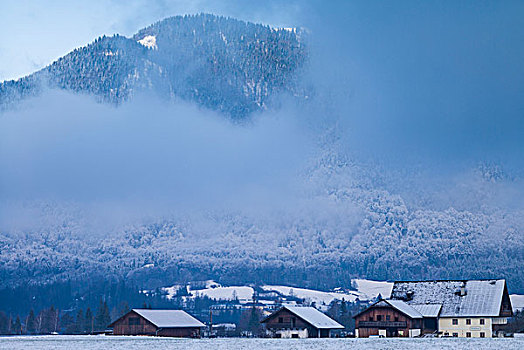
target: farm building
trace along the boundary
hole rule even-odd
[[[262,320],[261,323],[265,324],[267,335],[278,338],[319,338],[330,337],[333,330],[338,329],[344,329],[344,327],[320,311],[312,307],[288,306],[284,306]]]
[[[387,337],[408,337],[431,333],[441,336],[462,337],[488,337],[504,335],[508,318],[513,315],[505,280],[441,280],[437,281],[418,281],[394,282],[390,300],[381,300],[354,316],[356,323],[356,333],[358,337],[368,337],[372,335],[381,335]]]
[[[154,336],[177,337],[201,337],[201,330],[205,325],[184,311],[180,310],[162,310],[140,309],[133,309],[108,326],[113,329],[113,335],[139,335]]]

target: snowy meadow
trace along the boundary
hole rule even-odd
[[[190,339],[130,337],[90,336],[37,336],[33,337],[0,337],[0,350],[30,350],[34,349],[45,350],[88,349],[107,350],[124,349],[128,350],[141,349],[176,350],[181,349],[188,350],[205,349],[228,350],[246,349],[291,350],[299,350],[322,349],[326,350],[353,349],[357,350],[364,349],[374,350],[391,349],[452,349],[457,350],[468,349],[524,349],[524,338],[486,339],[445,339],[439,338],[417,339],[302,339],[253,339],[243,338],[201,339]]]

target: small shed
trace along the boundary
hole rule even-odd
[[[202,328],[206,326],[194,317],[182,310],[169,310],[133,309],[109,325],[110,328],[113,328],[113,335],[135,335],[154,336],[177,337],[200,337]]]
[[[345,328],[337,322],[318,310],[312,307],[290,306],[284,306],[261,321],[265,326],[267,335],[278,338],[311,338],[330,337],[333,330]]]

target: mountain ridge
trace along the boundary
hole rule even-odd
[[[298,83],[299,72],[306,62],[307,54],[302,31],[281,29],[208,14],[169,17],[140,30],[130,38],[119,35],[99,37],[92,42],[61,57],[43,69],[20,79],[0,82],[0,110],[14,106],[19,101],[31,96],[39,95],[47,87],[94,95],[100,101],[119,105],[141,91],[152,91],[167,99],[180,99],[195,102],[200,106],[220,112],[234,118],[243,118],[254,112],[266,109],[270,98],[280,93],[295,95],[303,94]],[[154,47],[141,42],[147,35],[155,39]]]

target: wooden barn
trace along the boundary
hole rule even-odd
[[[261,321],[265,326],[267,335],[276,338],[322,338],[331,336],[332,330],[339,329],[344,329],[344,327],[320,311],[312,307],[284,306]]]
[[[184,311],[180,310],[163,310],[141,309],[133,309],[112,323],[108,327],[113,329],[113,335],[136,335],[153,336],[176,337],[200,337],[202,329],[205,325]]]
[[[437,318],[441,308],[441,304],[413,305],[409,305],[400,300],[380,300],[358,314],[354,316],[357,337],[368,337],[372,335],[377,335],[387,337],[411,337],[420,335],[424,333],[434,333],[437,329]]]

